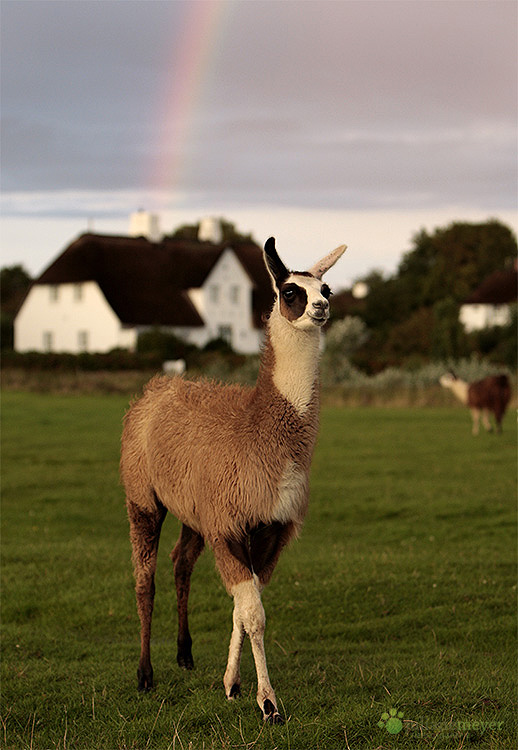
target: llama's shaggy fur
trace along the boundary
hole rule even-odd
[[[191,640],[186,618],[191,571],[206,541],[213,550],[218,569],[228,592],[234,597],[234,624],[224,682],[227,698],[235,698],[240,688],[239,663],[245,632],[251,640],[258,680],[257,700],[266,719],[281,721],[267,671],[263,642],[265,619],[260,596],[261,588],[268,583],[283,547],[299,532],[307,509],[310,465],[317,434],[319,409],[318,376],[320,329],[329,316],[329,289],[320,278],[345,250],[344,245],[319,262],[310,272],[290,273],[277,255],[273,239],[265,246],[265,259],[277,296],[268,323],[258,379],[253,389],[204,381],[190,382],[182,378],[156,377],[148,384],[142,397],[132,405],[125,419],[121,456],[121,475],[126,491],[136,582],[137,604],[141,621],[141,656],[138,673],[140,689],[149,689],[153,683],[149,646],[157,549],[161,526],[167,510],[182,522],[182,533],[172,554],[177,592],[179,621],[177,660],[181,666],[192,667]]]

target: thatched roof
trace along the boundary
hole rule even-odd
[[[516,269],[505,269],[507,270],[496,271],[486,278],[482,283],[464,302],[464,304],[489,304],[494,305],[509,304],[517,301],[518,291],[518,274]]]
[[[217,245],[207,242],[165,238],[159,243],[150,242],[146,238],[90,234],[83,234],[70,244],[60,256],[36,279],[35,284],[57,284],[96,281],[110,305],[123,324],[131,325],[200,326],[204,324],[187,293],[188,289],[201,287],[229,243]],[[263,313],[269,311],[272,303],[271,283],[264,265],[261,249],[252,242],[235,242],[231,248],[248,274],[253,284],[253,306],[254,326],[260,327]]]

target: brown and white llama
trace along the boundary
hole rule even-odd
[[[492,376],[470,383],[457,377],[451,370],[440,378],[440,384],[444,387],[450,389],[453,393],[462,403],[470,408],[472,416],[472,435],[479,435],[479,423],[481,414],[484,426],[487,431],[491,431],[492,427],[489,414],[494,414],[497,432],[502,432],[502,420],[511,397],[511,390],[508,376],[504,374]]]
[[[283,722],[268,674],[264,646],[265,615],[260,593],[270,579],[283,547],[299,532],[308,506],[309,472],[319,422],[319,358],[321,331],[329,316],[330,289],[321,279],[343,254],[346,246],[340,246],[306,272],[290,272],[277,254],[273,237],[265,244],[264,257],[275,293],[275,301],[267,323],[265,340],[257,382],[253,388],[159,376],[151,380],[140,399],[131,406],[125,418],[121,454],[121,477],[125,488],[135,571],[137,606],[141,624],[141,655],[137,674],[139,691],[153,687],[153,673],[150,657],[150,635],[155,587],[154,579],[160,530],[168,510],[182,522],[181,534],[171,556],[174,566],[178,613],[178,665],[193,668],[187,609],[192,569],[206,542],[213,549],[216,565],[227,590],[234,600],[233,626],[223,683],[228,700],[240,694],[240,660],[245,633],[250,639],[258,680],[257,700],[264,719],[274,723]]]

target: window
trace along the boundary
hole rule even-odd
[[[231,303],[236,304],[239,302],[240,296],[240,287],[237,285],[232,285],[230,288],[230,292],[229,294]]]
[[[51,302],[57,302],[59,297],[59,286],[57,285],[51,285],[49,288],[49,298]]]
[[[79,351],[88,351],[88,340],[89,338],[88,331],[79,331],[78,334],[78,345]]]
[[[209,298],[212,303],[217,304],[219,301],[219,287],[216,285],[211,285],[209,288]]]
[[[74,285],[73,295],[74,301],[78,302],[82,300],[83,298],[83,285],[79,283]]]
[[[53,349],[53,336],[52,332],[45,331],[44,333],[43,331],[43,350],[46,352],[51,352]]]

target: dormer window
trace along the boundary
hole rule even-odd
[[[219,287],[216,285],[211,285],[209,288],[209,298],[212,303],[217,304],[219,301]]]
[[[80,283],[76,283],[78,284],[74,284],[73,293],[73,295],[74,301],[78,302],[82,301],[83,297],[83,285]]]
[[[59,298],[59,286],[57,285],[51,285],[49,288],[49,298],[51,302],[57,302]]]

